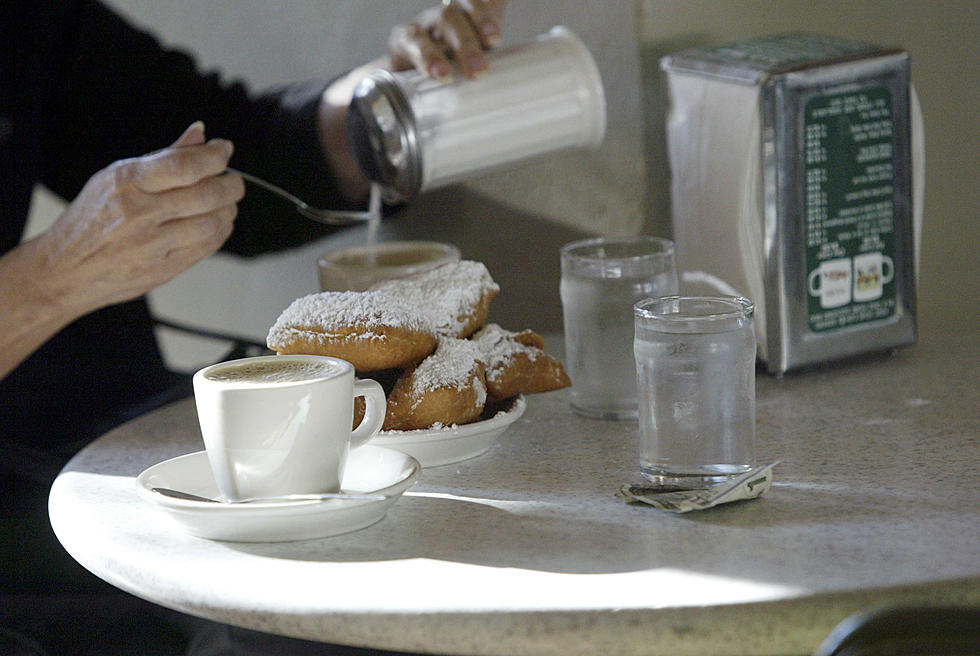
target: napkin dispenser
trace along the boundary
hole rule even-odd
[[[916,342],[916,270],[924,176],[921,115],[911,82],[908,53],[855,41],[805,34],[789,34],[761,38],[720,47],[687,49],[661,59],[668,89],[667,143],[672,176],[671,191],[673,233],[678,268],[689,287],[711,282],[755,300],[758,354],[771,374]]]

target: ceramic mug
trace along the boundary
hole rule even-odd
[[[853,296],[855,301],[870,301],[881,297],[883,292],[883,286],[892,281],[894,274],[894,266],[891,258],[879,252],[872,252],[859,255],[854,257],[854,271]]]
[[[825,309],[839,307],[851,302],[851,261],[849,257],[823,261],[819,267],[810,273],[808,281],[809,291],[811,295],[820,297],[821,307]]]
[[[328,252],[318,259],[318,273],[321,291],[365,291],[377,282],[399,278],[425,271],[447,263],[460,261],[460,251],[455,245],[431,241],[394,241],[348,247]]]
[[[246,499],[294,494],[339,492],[349,450],[367,443],[381,428],[385,417],[386,401],[383,389],[376,381],[355,379],[353,366],[346,361],[331,357],[308,355],[272,355],[223,362],[201,369],[193,377],[194,392],[200,426],[209,461],[222,497],[230,502]],[[364,418],[356,430],[352,430],[354,399],[357,395],[365,397],[366,407]]]

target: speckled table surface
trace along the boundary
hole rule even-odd
[[[202,449],[192,402],[180,402],[137,419],[97,440],[68,465],[51,490],[52,525],[68,551],[92,572],[119,587],[157,603],[211,619],[275,633],[345,644],[457,654],[810,654],[836,623],[855,611],[890,604],[980,604],[980,347],[974,335],[925,336],[917,346],[888,355],[776,379],[760,374],[757,391],[758,450],[762,461],[780,460],[771,492],[762,498],[680,516],[625,504],[613,495],[622,483],[638,481],[636,425],[585,420],[570,413],[564,391],[529,397],[527,411],[483,457],[424,471],[419,483],[376,524],[355,533],[305,542],[247,544],[209,541],[185,534],[157,508],[136,495],[133,480],[143,469],[166,458]]]

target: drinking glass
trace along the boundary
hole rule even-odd
[[[634,346],[639,390],[640,471],[647,478],[660,486],[692,489],[709,487],[754,467],[756,346],[752,302],[742,297],[692,297],[670,296],[640,301],[634,308],[635,326]]]
[[[635,419],[637,415],[636,373],[633,352],[633,305],[643,298],[677,293],[678,281],[674,261],[674,245],[669,240],[645,236],[622,238],[596,238],[567,244],[561,250],[561,272],[560,292],[563,308],[567,369],[572,382],[570,396],[572,409],[581,415],[602,419]]]

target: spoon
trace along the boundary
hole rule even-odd
[[[202,502],[217,503],[229,505],[243,504],[256,502],[297,501],[314,501],[330,499],[338,499],[368,501],[379,501],[387,499],[387,495],[377,494],[351,493],[344,492],[332,493],[294,494],[268,497],[250,498],[232,502],[201,496],[178,490],[161,487],[152,487],[152,491],[162,495],[178,499]]]
[[[331,210],[314,208],[289,192],[261,178],[228,166],[226,170],[238,174],[245,180],[263,188],[293,203],[299,213],[318,222],[330,225],[347,225],[360,222],[366,222],[376,217],[380,218],[381,196],[380,186],[372,183],[367,211],[351,211]]]

